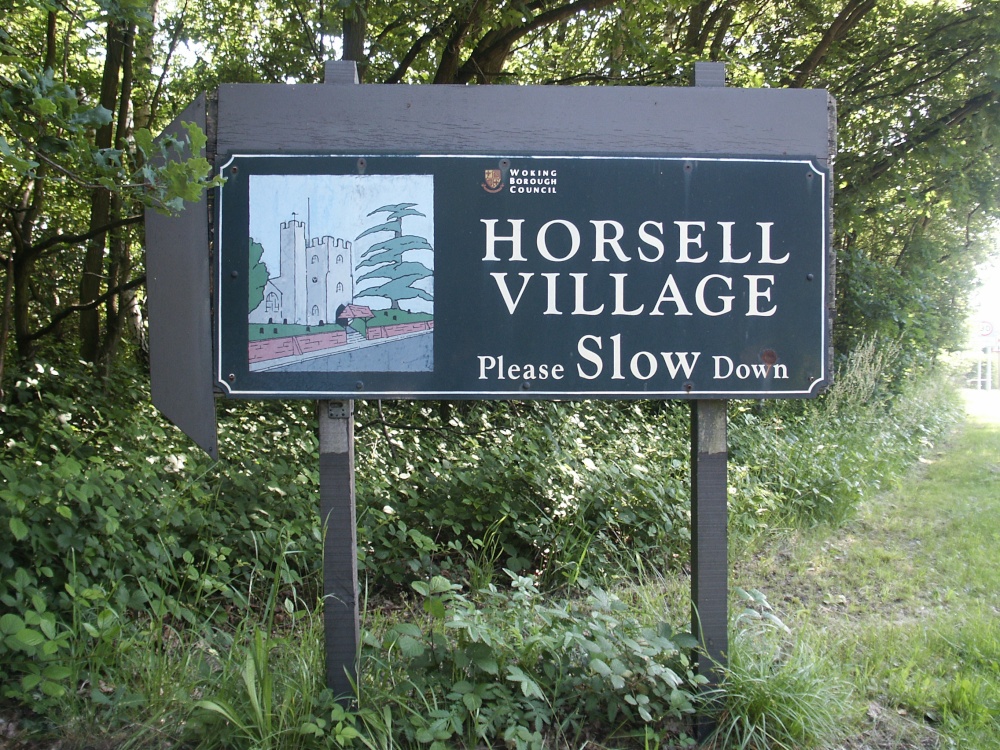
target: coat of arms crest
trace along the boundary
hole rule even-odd
[[[487,192],[494,193],[498,192],[503,189],[502,180],[502,171],[499,169],[485,169],[484,176],[485,181],[483,187]]]

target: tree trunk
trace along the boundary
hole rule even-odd
[[[132,99],[133,75],[132,61],[136,27],[132,24],[125,35],[125,50],[122,61],[121,90],[114,143],[116,148],[124,150],[130,130],[130,107]],[[118,294],[109,297],[105,305],[106,324],[104,334],[100,343],[98,356],[103,372],[108,374],[116,354],[126,320],[127,310]],[[131,247],[127,227],[118,227],[110,232],[110,263],[108,275],[108,289],[122,288],[128,281],[132,266]],[[117,194],[111,201],[111,218],[116,220],[121,218],[123,210],[122,200]]]
[[[5,395],[3,386],[5,365],[5,358],[9,336],[12,307],[12,299],[14,275],[13,253],[6,259],[2,308],[0,312],[0,347],[0,401],[2,401]]]
[[[357,61],[358,78],[359,82],[363,82],[364,72],[364,45],[367,32],[367,0],[357,0],[352,7],[345,8],[343,12],[343,42],[344,46],[342,60]]]
[[[128,30],[113,20],[107,22],[106,54],[101,86],[100,105],[113,113],[117,109],[119,83]],[[107,244],[106,233],[101,232],[88,243],[85,255],[80,284],[80,304],[90,304],[99,297],[105,276],[104,259]],[[99,355],[100,343],[100,309],[95,308],[81,311],[79,325],[81,358],[87,361],[95,361]],[[101,187],[92,193],[90,224],[91,230],[108,225],[111,218],[111,192]],[[97,130],[95,138],[96,147],[102,149],[112,148],[115,123],[110,122]]]

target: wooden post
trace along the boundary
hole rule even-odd
[[[702,400],[692,402],[691,451],[692,509],[691,515],[692,627],[704,653],[698,661],[698,674],[709,679],[709,687],[717,686],[720,676],[719,667],[727,665],[728,637],[728,549],[727,524],[727,402],[723,400]]]
[[[697,400],[692,402],[691,425],[691,554],[692,633],[698,638],[701,650],[698,660],[697,674],[707,679],[706,691],[716,687],[722,678],[721,669],[728,665],[728,603],[727,402],[723,400]],[[725,87],[725,65],[721,63],[695,63],[695,86]],[[695,733],[698,740],[705,740],[717,726],[713,716],[703,713],[696,717]]]
[[[354,461],[354,421],[352,400],[336,401],[318,401],[320,478],[320,512],[323,535],[324,613],[324,630],[327,685],[338,699],[347,704],[353,700],[353,683],[357,683],[360,636],[358,593],[356,512]],[[358,80],[355,61],[328,61],[325,70],[325,83],[332,85],[356,84]]]
[[[360,639],[359,626],[354,464],[353,401],[319,401],[320,492],[321,518],[324,543],[323,565],[324,581],[324,626],[327,684],[339,698],[350,697],[353,693],[351,681],[357,681],[357,656]]]

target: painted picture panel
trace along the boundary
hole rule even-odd
[[[250,372],[433,371],[433,287],[433,178],[429,175],[269,175],[249,176],[248,363]]]

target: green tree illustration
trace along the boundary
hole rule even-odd
[[[264,289],[269,279],[268,269],[262,260],[264,249],[262,244],[251,239],[249,247],[249,265],[248,282],[249,286],[248,311],[252,312],[264,301]]]
[[[425,238],[413,235],[404,235],[402,229],[402,219],[408,216],[426,216],[413,208],[414,202],[385,205],[372,211],[367,216],[383,213],[389,214],[385,222],[369,228],[357,236],[358,241],[365,236],[390,231],[393,237],[372,245],[362,256],[357,268],[368,267],[372,269],[357,278],[358,282],[370,279],[385,279],[380,285],[365,289],[365,295],[386,297],[391,301],[391,309],[400,309],[400,301],[418,298],[430,301],[434,298],[428,291],[413,286],[417,281],[433,276],[433,271],[420,262],[404,259],[404,255],[411,250],[434,250]]]

